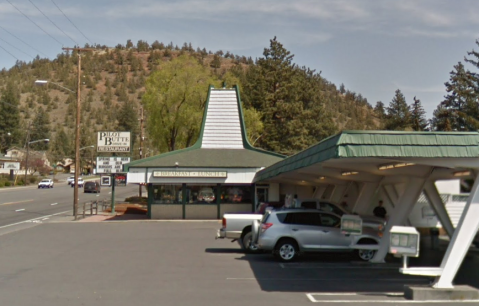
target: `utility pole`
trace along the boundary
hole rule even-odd
[[[77,87],[77,102],[76,109],[75,144],[75,162],[74,185],[74,190],[73,213],[74,219],[77,220],[78,208],[78,182],[80,167],[80,134],[81,102],[81,51],[91,51],[96,50],[91,48],[67,48],[65,47],[61,50],[70,51],[77,51],[78,56]]]
[[[143,108],[144,107],[140,106],[140,146],[139,151],[140,159],[144,158],[143,157],[143,150],[144,132],[144,125],[143,127],[144,117]],[[142,197],[142,186],[140,183],[139,188],[139,194],[140,200]]]

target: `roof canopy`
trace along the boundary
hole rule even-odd
[[[425,176],[431,174],[431,167],[434,167],[434,176],[438,179],[454,178],[458,170],[463,170],[479,168],[479,134],[475,132],[406,132],[384,131],[344,131],[339,134],[328,138],[313,146],[264,169],[256,174],[255,182],[284,182],[314,185],[328,183],[339,183],[343,181],[357,181],[400,180],[401,176]]]

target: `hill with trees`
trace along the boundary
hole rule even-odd
[[[343,84],[338,87],[310,68],[296,66],[294,56],[274,37],[264,51],[262,57],[256,59],[221,51],[211,52],[185,43],[180,47],[172,43],[166,44],[156,41],[151,44],[140,39],[135,46],[129,39],[125,45],[118,44],[114,49],[98,45],[84,46],[95,50],[82,53],[82,70],[81,147],[96,144],[96,132],[104,130],[132,130],[134,150],[131,155],[135,160],[139,155],[139,108],[144,107],[146,134],[143,157],[190,146],[196,140],[200,127],[208,86],[239,85],[245,112],[245,120],[250,142],[258,147],[288,155],[298,152],[342,130],[365,130],[378,129],[401,130],[426,130],[431,127],[436,130],[445,130],[460,125],[474,127],[477,121],[477,96],[461,98],[470,92],[470,88],[477,88],[477,74],[466,72],[461,64],[457,66],[446,86],[451,93],[439,106],[431,123],[427,120],[419,98],[409,105],[398,88],[388,106],[379,100],[374,107],[360,94],[347,90]],[[31,138],[51,138],[48,151],[53,161],[73,156],[77,77],[77,53],[60,53],[54,60],[38,58],[28,63],[18,61],[13,68],[0,70],[0,151],[14,145],[24,147],[28,130]],[[39,87],[34,84],[37,79],[50,81],[48,86]],[[466,61],[477,67],[477,60],[470,59]],[[478,58],[477,53],[471,52],[470,56]],[[88,158],[89,152],[81,152]]]

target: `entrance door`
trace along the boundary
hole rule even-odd
[[[268,187],[256,187],[255,209],[255,211],[258,209],[261,204],[262,203],[266,203],[269,201],[268,198]]]

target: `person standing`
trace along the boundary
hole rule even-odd
[[[379,217],[385,219],[386,217],[387,212],[385,208],[383,206],[383,201],[381,200],[379,200],[378,206],[374,208],[373,213],[376,217]]]

